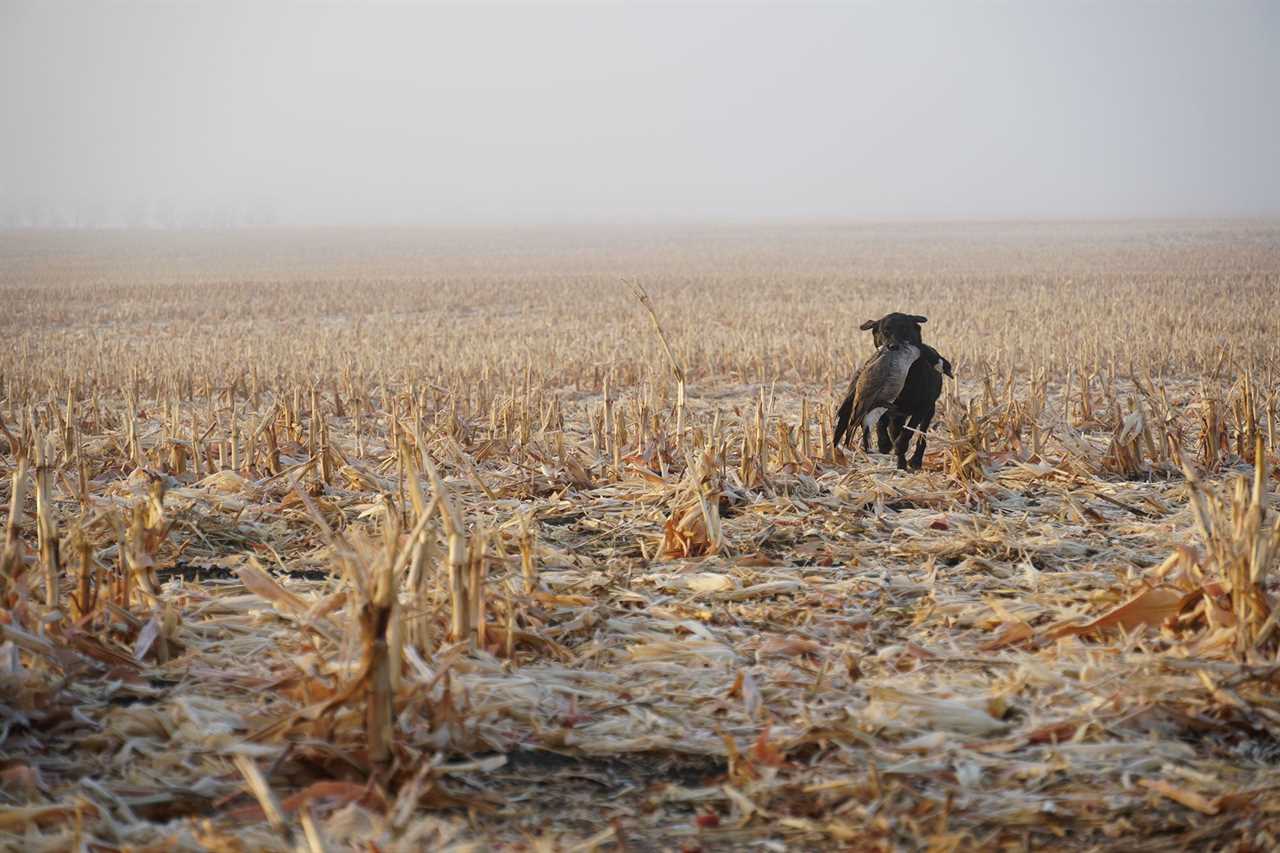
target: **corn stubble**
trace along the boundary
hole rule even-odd
[[[0,846],[25,849],[160,847],[167,849],[577,849],[851,843],[867,848],[988,849],[1073,843],[1125,850],[1155,831],[1170,845],[1270,849],[1278,842],[1280,636],[1276,346],[1267,318],[1280,280],[1280,232],[1268,224],[1131,225],[940,226],[563,233],[418,232],[0,236],[0,460],[4,510],[0,586]],[[857,324],[895,308],[927,314],[926,338],[958,366],[941,402],[923,473],[897,473],[890,459],[831,447],[831,402],[872,346]]]

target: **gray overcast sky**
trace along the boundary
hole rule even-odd
[[[42,3],[0,0],[0,217],[53,207],[83,222],[172,217],[175,211],[273,211],[278,221],[304,223],[510,222],[889,218],[1280,215],[1280,3],[875,3],[820,7],[707,5],[450,6],[422,4]]]

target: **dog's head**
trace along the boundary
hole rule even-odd
[[[879,319],[866,321],[860,326],[861,330],[872,332],[874,344],[877,348],[884,346],[886,342],[898,342],[922,344],[920,325],[928,321],[926,317],[919,315],[912,315],[895,312],[886,315]]]

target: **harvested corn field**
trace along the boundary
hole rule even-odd
[[[20,850],[552,850],[925,849],[1267,850],[1280,844],[1280,632],[1277,628],[1280,225],[1248,222],[760,227],[756,228],[6,233],[0,236],[0,530],[0,848]],[[857,326],[893,310],[925,314],[924,339],[953,362],[921,472],[895,470],[892,457],[831,446],[833,406],[873,343]]]

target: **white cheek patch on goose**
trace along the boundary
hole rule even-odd
[[[940,374],[945,374],[943,367],[943,362],[940,360],[933,365],[933,366],[936,371]]]
[[[868,412],[864,418],[864,424],[868,430],[872,429],[876,424],[882,415],[887,409],[887,407],[878,407]]]

